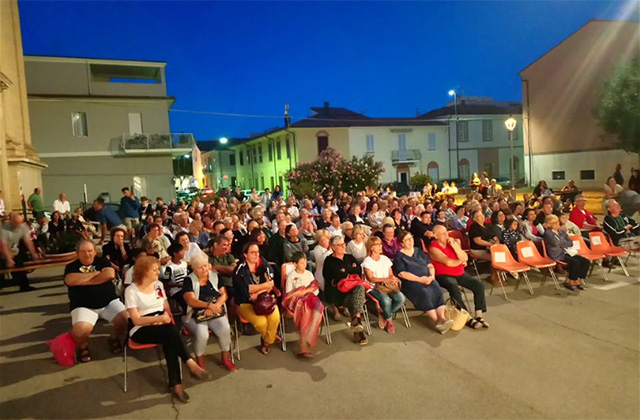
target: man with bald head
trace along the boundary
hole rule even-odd
[[[17,213],[12,213],[9,218],[8,222],[4,224],[0,230],[0,268],[19,268],[24,267],[24,263],[32,259],[37,260],[39,256],[36,251],[35,246],[30,237],[29,229],[24,220],[23,216]],[[12,273],[13,282],[18,284],[21,292],[36,290],[29,283],[26,271],[19,271]],[[11,285],[0,283],[0,288]]]
[[[462,298],[460,287],[466,288],[472,291],[474,296],[474,301],[475,315],[468,321],[467,326],[474,329],[483,328],[488,328],[489,324],[483,319],[483,312],[486,312],[486,303],[483,284],[477,279],[466,273],[465,269],[468,259],[466,252],[461,249],[461,245],[456,239],[449,237],[446,228],[441,225],[436,225],[433,229],[435,240],[432,241],[429,248],[429,255],[434,266],[436,280],[440,286],[446,289],[449,293],[450,297],[456,301],[460,307],[469,311]]]

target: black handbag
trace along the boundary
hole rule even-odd
[[[226,315],[225,305],[223,306],[220,314],[215,314],[207,316],[205,313],[207,308],[202,308],[195,311],[194,316],[195,321],[198,323],[206,322],[210,320],[219,318]],[[204,301],[208,303],[216,303],[217,299],[216,297],[212,297]]]

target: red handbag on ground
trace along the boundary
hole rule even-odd
[[[359,285],[363,285],[365,288],[365,290],[369,290],[373,287],[368,283],[364,282],[361,276],[355,274],[351,274],[345,278],[340,280],[337,285],[338,290],[343,293],[348,293],[354,288]]]
[[[59,364],[63,366],[73,366],[75,363],[75,358],[76,344],[70,332],[66,332],[53,339],[46,342],[50,350]]]

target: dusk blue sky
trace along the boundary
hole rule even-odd
[[[521,100],[522,94],[518,72],[591,19],[615,19],[623,16],[624,1],[513,1],[335,2],[240,2],[186,1],[98,2],[19,1],[25,54],[166,61],[168,93],[177,98],[173,109],[278,116],[274,118],[239,118],[170,112],[171,131],[176,132],[193,132],[198,140],[229,136],[242,137],[280,125],[285,102],[290,104],[292,118],[298,119],[308,116],[310,106],[321,106],[324,101],[377,117],[410,117],[444,105],[449,99],[447,92],[454,87],[463,95],[491,96],[498,100]],[[637,8],[631,18],[638,19]]]

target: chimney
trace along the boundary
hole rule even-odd
[[[324,109],[327,110],[330,108],[329,103],[330,102],[324,102]]]
[[[284,121],[285,126],[287,129],[290,125],[289,106],[289,104],[285,104]]]

